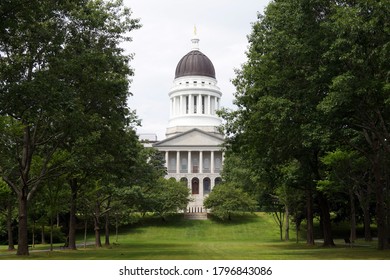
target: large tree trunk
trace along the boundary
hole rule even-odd
[[[93,216],[94,218],[94,222],[95,240],[95,246],[98,247],[102,247],[100,232],[100,222],[99,218],[100,214],[100,206],[98,202],[96,202],[95,208],[95,212]]]
[[[364,231],[365,241],[372,241],[371,226],[371,220],[369,208],[369,202],[367,206],[364,206],[363,212],[364,218]]]
[[[77,249],[76,244],[76,214],[77,198],[78,188],[77,179],[73,179],[68,183],[70,184],[71,192],[70,210],[69,227],[68,242],[67,247],[70,249],[75,250]]]
[[[109,246],[110,245],[110,241],[109,234],[110,236],[109,229],[109,214],[107,211],[105,214],[105,246]]]
[[[386,215],[384,199],[384,193],[383,189],[384,189],[379,162],[379,155],[376,155],[376,158],[373,163],[373,172],[375,180],[376,192],[376,216],[378,235],[378,249],[381,250],[387,249],[388,245],[388,242],[386,234],[387,233],[386,224]]]
[[[18,196],[19,225],[18,232],[18,244],[17,255],[29,255],[28,242],[28,232],[27,211],[27,203],[28,205],[27,196],[27,188],[23,187],[21,192]]]
[[[332,235],[331,221],[330,216],[328,201],[326,197],[322,194],[319,191],[319,203],[321,211],[321,217],[323,233],[324,241],[323,246],[330,247],[331,247],[335,246]]]
[[[307,224],[307,244],[310,245],[315,245],[314,239],[314,235],[313,216],[313,203],[312,190],[310,186],[306,189],[306,206],[307,210],[306,214]]]
[[[15,250],[13,236],[12,218],[12,214],[13,206],[10,198],[7,202],[7,222],[8,240],[8,250],[10,251]]]
[[[356,217],[355,200],[354,193],[352,188],[349,189],[350,205],[350,241],[353,242],[356,240]]]
[[[296,235],[296,242],[298,245],[299,241],[300,229],[301,221],[300,219],[296,219],[295,221]]]
[[[51,214],[50,221],[50,251],[53,251],[53,231],[54,229],[53,218]]]
[[[290,221],[289,214],[289,208],[287,204],[285,206],[285,241],[289,241],[289,219]]]
[[[41,225],[41,244],[46,244],[45,235],[45,226],[43,225]]]
[[[372,241],[371,228],[370,204],[371,200],[371,186],[369,182],[366,187],[367,188],[365,191],[363,190],[356,192],[360,205],[361,208],[363,212],[363,216],[364,230],[365,241]]]

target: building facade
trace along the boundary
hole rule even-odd
[[[223,153],[221,149],[224,140],[223,135],[219,133],[218,128],[221,124],[221,120],[215,112],[220,108],[220,102],[222,95],[217,83],[214,67],[210,59],[199,50],[199,39],[195,34],[192,40],[192,50],[183,57],[177,65],[173,85],[169,93],[170,103],[170,115],[169,122],[166,132],[166,139],[152,145],[165,155],[166,168],[168,172],[167,177],[186,182],[191,192],[191,201],[188,207],[187,212],[205,212],[203,205],[204,198],[210,193],[214,186],[221,182],[220,174],[223,164]]]

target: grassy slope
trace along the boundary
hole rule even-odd
[[[308,247],[303,240],[299,245],[293,241],[289,242],[280,242],[278,229],[271,217],[261,212],[255,216],[236,217],[233,222],[220,222],[211,220],[203,221],[190,221],[179,218],[172,218],[165,222],[155,219],[148,219],[141,224],[131,228],[120,234],[118,242],[109,248],[102,248],[96,249],[92,247],[75,251],[62,250],[64,251],[32,253],[27,259],[140,259],[144,260],[151,259],[178,259],[191,260],[200,259],[204,260],[219,259],[271,259],[275,260],[286,259],[306,260],[311,259],[390,259],[390,251],[376,251],[376,242],[366,243],[361,241],[353,248],[346,247],[341,240],[335,240],[339,245],[335,248],[323,248],[319,245],[314,247]],[[0,250],[0,259],[19,259],[14,253],[4,256],[5,251],[3,246]]]

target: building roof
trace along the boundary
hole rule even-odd
[[[210,133],[197,128],[194,128],[187,131],[174,136],[168,138],[153,144],[153,147],[159,148],[170,147],[215,147],[219,150],[224,141],[224,138],[222,134]]]
[[[210,77],[215,78],[215,70],[213,65],[211,61],[208,57],[198,50],[193,50],[188,53],[181,59],[177,65],[175,73],[175,79],[180,77],[187,76],[206,76]]]

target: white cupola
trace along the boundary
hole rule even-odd
[[[221,119],[216,115],[216,111],[220,108],[220,99],[222,95],[217,83],[214,67],[210,59],[199,50],[199,40],[195,29],[193,38],[191,39],[192,45],[192,50],[188,53],[178,62],[175,73],[175,78],[173,82],[173,86],[169,92],[170,104],[170,117],[166,135],[168,137],[174,136],[192,129],[197,128],[209,133],[219,133],[217,127],[221,125]]]

